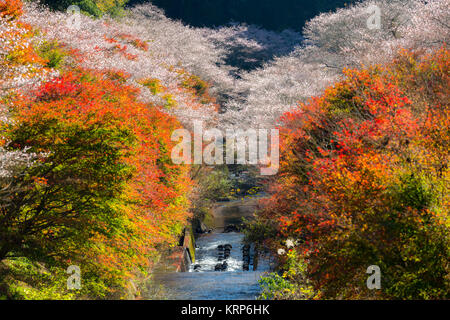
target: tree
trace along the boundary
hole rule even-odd
[[[179,127],[178,123],[155,107],[137,101],[137,90],[120,82],[114,74],[106,74],[80,69],[76,69],[46,83],[29,95],[20,97],[14,102],[13,117],[14,121],[3,126],[9,143],[5,150],[13,152],[27,146],[29,154],[36,154],[36,160],[11,179],[9,189],[15,191],[2,197],[0,225],[0,260],[23,256],[35,261],[45,262],[50,266],[66,266],[71,263],[83,265],[85,271],[93,280],[84,292],[91,290],[103,281],[107,291],[123,287],[126,280],[138,269],[145,271],[156,246],[175,243],[189,215],[187,195],[190,188],[187,167],[173,165],[169,157],[172,144],[170,137],[172,131]]]
[[[283,115],[280,169],[281,173],[273,185],[273,195],[260,215],[260,220],[278,221],[278,232],[282,238],[298,239],[301,246],[297,249],[308,262],[308,275],[323,298],[366,298],[439,299],[448,298],[449,215],[448,210],[448,167],[442,163],[448,163],[448,100],[442,100],[448,93],[448,51],[445,47],[428,55],[413,54],[405,51],[391,64],[384,68],[374,67],[361,70],[346,70],[344,79],[327,88],[324,94]],[[376,292],[365,290],[366,268],[371,265],[379,265],[383,274],[381,290]]]

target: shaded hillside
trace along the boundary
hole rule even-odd
[[[222,25],[226,24],[231,21],[240,22],[259,25],[270,30],[277,30],[292,29],[301,30],[306,21],[320,13],[334,10],[338,7],[342,7],[356,1],[352,0],[318,0],[314,1],[304,0],[281,0],[277,1],[269,0],[155,0],[151,1],[147,0],[131,0],[128,5],[133,5],[141,3],[150,2],[164,9],[168,17],[181,20],[193,26],[206,26],[208,27]]]

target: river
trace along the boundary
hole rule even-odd
[[[262,275],[270,270],[273,262],[263,253],[259,254],[257,269],[253,271],[253,259],[251,259],[249,271],[244,271],[243,234],[238,232],[223,233],[224,227],[230,224],[235,224],[240,221],[242,217],[250,217],[255,206],[255,199],[219,204],[214,211],[214,218],[216,227],[211,233],[200,235],[196,242],[196,259],[195,264],[191,265],[188,272],[173,272],[158,274],[155,278],[156,284],[164,286],[164,297],[171,300],[254,300],[260,293],[260,287],[258,281]],[[220,251],[218,246],[232,245],[228,257],[223,260],[219,260]],[[228,265],[226,271],[215,271],[216,265],[225,261]],[[250,256],[254,253],[254,249],[251,245]]]

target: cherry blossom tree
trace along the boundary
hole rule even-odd
[[[138,6],[119,21],[108,18],[95,19],[82,15],[76,17],[79,23],[71,23],[71,13],[52,12],[33,3],[26,5],[24,20],[31,25],[41,30],[47,40],[56,41],[64,46],[80,53],[81,58],[74,62],[88,68],[102,71],[111,70],[120,70],[126,73],[126,80],[130,84],[141,88],[141,101],[164,105],[169,105],[166,111],[177,116],[184,125],[190,125],[193,119],[201,119],[210,122],[214,121],[217,105],[211,101],[206,103],[193,97],[191,90],[185,90],[183,82],[190,73],[214,84],[211,90],[213,95],[222,88],[233,84],[232,78],[226,68],[221,68],[223,53],[202,35],[202,31],[184,26],[180,23],[164,17],[162,13],[151,5]],[[159,84],[162,90],[149,90],[143,83],[153,80]]]
[[[319,15],[307,23],[304,29],[304,42],[288,55],[274,59],[256,70],[244,73],[236,83],[235,99],[228,101],[224,121],[244,126],[274,126],[279,115],[320,92],[332,82],[340,78],[343,68],[357,68],[362,66],[386,63],[396,56],[400,48],[430,50],[449,41],[449,0],[424,1],[420,0],[369,0],[336,11]],[[379,8],[380,22],[379,28],[369,28],[368,22],[376,12],[372,8]]]
[[[12,121],[9,112],[10,106],[7,98],[19,89],[25,92],[37,86],[45,80],[54,77],[58,72],[45,67],[43,62],[39,57],[34,54],[33,46],[39,41],[31,31],[31,27],[21,21],[22,7],[20,2],[16,1],[0,1],[0,205],[7,205],[10,195],[16,191],[10,187],[13,179],[21,175],[25,169],[33,164],[38,155],[29,152],[29,148],[25,147],[20,150],[10,150],[8,147],[8,142],[2,133],[2,127]]]

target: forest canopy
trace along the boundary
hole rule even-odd
[[[266,286],[261,297],[271,299],[448,299],[450,291],[449,148],[450,125],[449,82],[450,0],[367,0],[345,5],[344,1],[257,1],[253,0],[179,1],[75,0],[0,0],[0,299],[120,299],[150,297],[146,291],[161,258],[173,249],[195,251],[193,242],[185,244],[186,235],[196,228],[193,219],[212,217],[208,213],[219,199],[234,200],[247,195],[235,186],[236,174],[226,166],[175,164],[172,160],[175,130],[186,129],[195,136],[195,122],[216,130],[279,129],[279,174],[268,179],[249,175],[255,168],[242,162],[242,186],[258,179],[265,192],[253,220],[244,226],[248,241],[277,257],[277,270],[261,280]],[[368,266],[378,266],[383,275],[381,288],[371,292],[366,284]],[[83,273],[82,288],[68,288],[66,270],[77,265]],[[381,15],[377,28],[367,27],[374,4]],[[70,5],[79,5],[82,15],[67,10]]]
[[[119,15],[124,6],[131,7],[140,4],[152,3],[165,11],[167,17],[178,20],[195,27],[214,27],[234,22],[258,25],[268,30],[281,31],[289,28],[300,32],[307,21],[320,13],[332,11],[355,2],[355,0],[318,0],[314,1],[302,0],[205,0],[106,0],[39,0],[44,4],[55,10],[65,10],[71,5],[78,5],[82,11],[97,17],[101,16],[105,13],[112,15]]]

